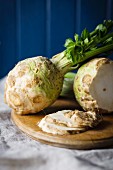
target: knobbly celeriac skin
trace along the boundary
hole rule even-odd
[[[91,84],[93,81],[99,69],[102,65],[107,64],[113,62],[106,58],[96,58],[94,59],[93,59],[87,63],[80,67],[75,77],[73,88],[74,90],[75,96],[78,102],[82,107],[83,109],[87,111],[90,110],[103,113],[105,112],[109,112],[106,110],[101,109],[103,108],[99,108],[97,101],[91,96],[90,89]]]
[[[35,113],[40,111],[52,104],[57,98],[59,95],[62,89],[63,77],[61,73],[60,72],[50,60],[44,57],[40,56],[39,57],[29,58],[22,61],[17,64],[9,73],[6,80],[5,91],[5,102],[18,114],[24,114]]]

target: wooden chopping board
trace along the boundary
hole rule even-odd
[[[106,148],[113,146],[113,116],[112,114],[106,115],[103,116],[103,122],[102,122],[96,127],[85,132],[79,134],[69,135],[54,135],[47,133],[43,132],[37,125],[37,121],[38,123],[46,114],[55,112],[59,110],[70,109],[81,109],[80,107],[75,100],[69,99],[59,98],[52,106],[39,113],[35,114],[20,116],[22,115],[18,115],[12,111],[11,116],[13,121],[18,127],[21,130],[29,136],[34,139],[43,143],[52,145],[60,147],[78,149],[86,149]]]

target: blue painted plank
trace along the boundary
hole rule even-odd
[[[110,12],[112,21],[113,19],[113,0],[110,0],[110,4],[111,8],[110,7],[111,11],[110,9],[111,14]]]
[[[50,49],[49,48],[50,52],[49,56],[50,55],[51,56],[60,52],[63,50],[64,50],[63,44],[65,43],[65,39],[71,37],[73,37],[73,35],[75,31],[75,0],[70,0],[72,1],[66,0],[59,1],[55,0],[51,0],[51,32],[50,38],[51,38],[50,44],[51,42]]]
[[[21,56],[19,56],[19,60],[24,59],[24,58],[38,55],[42,55],[46,56],[46,36],[46,22],[45,24],[46,16],[45,12],[46,10],[46,1],[44,0],[24,0],[23,1],[21,0],[21,6],[18,8],[22,8],[20,10],[21,18],[20,18],[21,20],[20,24],[21,24],[20,28],[21,36]]]
[[[111,0],[99,0],[98,2],[93,0],[82,0],[84,1],[80,0],[79,1],[80,7],[79,12],[80,10],[79,14],[80,12],[79,16],[80,16],[78,21],[80,25],[79,24],[79,29],[78,33],[81,34],[81,31],[85,28],[86,28],[90,31],[94,30],[95,28],[98,24],[103,22],[103,20],[108,19],[113,19],[113,11],[112,13],[113,5],[113,1]],[[112,59],[113,59],[113,54],[108,57]]]
[[[97,24],[102,23],[105,18],[106,20],[106,7],[107,1],[105,0],[98,0],[100,1],[90,0],[91,1],[87,0],[83,0],[83,1],[81,0],[81,12],[80,27],[79,33],[81,33],[81,31],[85,28],[86,28],[90,31],[92,31],[95,27]]]
[[[111,0],[107,0],[106,7],[106,18],[109,19],[113,19],[113,11],[112,13],[113,9],[113,1]]]
[[[51,43],[51,0],[46,0],[46,55],[49,59],[50,57]]]
[[[9,0],[11,1],[3,0],[1,1],[0,2],[0,77],[1,77],[5,76],[8,72],[14,65],[16,61],[15,52],[16,47],[15,42],[16,41],[15,38],[16,33],[15,32],[15,0]]]

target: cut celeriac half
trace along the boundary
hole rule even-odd
[[[38,121],[38,126],[45,132],[49,133],[62,135],[67,134],[74,134],[79,133],[85,131],[90,127],[93,127],[97,125],[102,119],[102,117],[94,112],[89,112],[91,111],[86,112],[75,110],[74,111],[70,110],[61,110],[63,111],[58,111],[58,112],[46,115],[39,123]]]
[[[76,75],[74,82],[74,90],[75,96],[77,100],[84,110],[90,110],[103,113],[113,112],[113,61],[110,60],[106,58],[95,58],[87,63],[81,67],[79,69]]]

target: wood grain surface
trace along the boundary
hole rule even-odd
[[[52,106],[36,114],[24,115],[18,115],[12,111],[11,116],[13,121],[18,127],[21,130],[29,136],[34,139],[41,142],[52,145],[60,147],[70,148],[77,149],[88,149],[112,147],[113,145],[113,115],[111,114],[107,114],[103,116],[103,120],[98,126],[93,129],[89,129],[88,131],[78,134],[70,135],[54,135],[47,133],[43,132],[37,125],[37,121],[38,123],[46,114],[55,112],[59,110],[68,109],[77,109],[81,110],[80,106],[74,101],[76,100],[69,99],[59,98]]]

